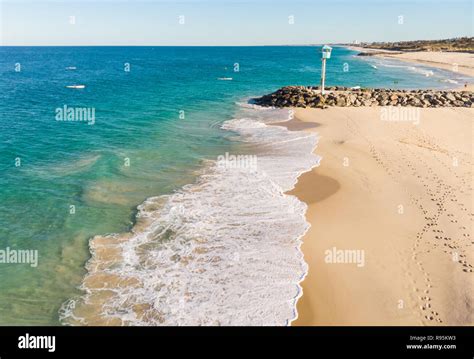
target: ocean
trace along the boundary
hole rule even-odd
[[[301,293],[300,282],[308,270],[299,247],[308,225],[304,217],[306,206],[295,198],[284,193],[295,185],[298,175],[318,165],[320,158],[312,153],[318,142],[317,135],[289,131],[269,123],[286,120],[293,115],[288,110],[264,109],[249,104],[249,100],[288,85],[319,85],[321,48],[312,46],[272,46],[264,47],[0,47],[0,254],[20,250],[37,252],[37,266],[26,263],[0,263],[0,325],[80,325],[103,324],[136,325],[286,325],[296,318],[295,304]],[[336,46],[327,65],[327,85],[404,88],[451,88],[461,86],[466,79],[457,73],[389,60],[356,57],[354,51]]]

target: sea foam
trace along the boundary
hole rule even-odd
[[[319,157],[312,153],[318,141],[317,135],[305,132],[292,132],[283,127],[269,124],[287,118],[287,110],[263,109],[250,105],[242,107],[240,117],[223,123],[222,129],[234,132],[238,140],[256,146],[257,166],[251,169],[237,166],[221,166],[215,161],[208,161],[195,182],[170,195],[150,198],[138,207],[137,223],[131,233],[97,236],[90,240],[92,257],[87,266],[88,273],[82,284],[85,295],[65,302],[60,311],[61,320],[66,324],[100,325],[107,324],[130,325],[287,325],[297,317],[296,302],[301,294],[300,283],[306,274],[307,267],[300,249],[302,237],[310,226],[305,219],[306,205],[285,192],[293,188],[299,175],[319,164]]]

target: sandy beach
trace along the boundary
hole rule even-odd
[[[396,59],[402,61],[421,64],[455,72],[474,77],[474,54],[459,52],[420,51],[412,52],[405,52],[365,48],[361,47],[351,46],[350,49],[366,53],[374,53],[373,56]],[[474,84],[472,83],[468,83],[467,89],[472,91]],[[464,83],[461,89],[464,89]]]
[[[421,51],[417,52],[407,52],[399,54],[393,54],[389,52],[375,55],[381,57],[397,59],[403,61],[414,62],[440,68],[471,76],[474,76],[474,54],[455,52],[436,52]]]
[[[472,222],[474,218],[472,211],[472,142],[473,134],[472,121],[474,110],[461,108],[419,109],[410,116],[413,121],[388,121],[384,107],[346,108],[333,107],[328,109],[297,109],[295,119],[287,125],[294,130],[316,131],[321,137],[315,153],[323,157],[320,166],[301,176],[292,193],[308,204],[307,218],[312,226],[304,238],[303,251],[310,270],[302,284],[304,293],[298,304],[299,318],[292,325],[464,325],[473,324],[472,306],[473,286]],[[336,263],[328,261],[328,251],[363,251],[364,263]]]

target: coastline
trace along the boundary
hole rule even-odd
[[[296,119],[281,125],[290,129],[317,132],[321,137],[315,153],[322,156],[321,165],[300,176],[295,189],[289,192],[308,204],[306,216],[311,225],[303,240],[302,248],[309,267],[308,275],[302,283],[303,295],[297,305],[298,317],[292,325],[468,325],[474,322],[469,310],[472,287],[469,283],[472,273],[473,257],[465,250],[470,246],[469,231],[470,219],[465,213],[471,213],[471,205],[464,191],[472,191],[467,184],[472,163],[472,109],[421,109],[420,126],[404,122],[385,122],[380,120],[380,108],[362,108],[296,109]],[[325,264],[324,252],[334,247],[340,249],[364,249],[367,263],[361,268],[353,264]],[[463,158],[454,176],[449,164],[454,154]],[[451,257],[456,250],[460,259],[454,262]],[[445,122],[448,117],[452,125],[446,130]],[[348,165],[344,166],[344,158],[348,159]],[[344,226],[337,225],[344,218]],[[404,214],[399,214],[401,204]]]
[[[320,159],[314,152],[318,139],[317,134],[289,131],[281,127],[268,125],[288,118],[287,110],[260,109],[250,106],[243,109],[239,117],[224,122],[220,128],[237,134],[242,151],[247,144],[250,154],[234,156],[243,158],[238,160],[226,155],[207,161],[194,182],[169,195],[148,198],[139,206],[135,224],[131,231],[95,236],[89,242],[91,257],[86,266],[87,272],[81,284],[83,295],[70,299],[63,303],[59,312],[61,322],[70,325],[259,325],[286,326],[297,318],[296,305],[302,294],[301,283],[309,271],[301,248],[303,237],[310,226],[305,216],[306,204],[285,192],[294,189],[298,177],[318,164]]]
[[[151,296],[148,292],[140,301],[147,303],[142,306],[135,306],[131,308],[121,308],[125,311],[129,311],[135,318],[126,320],[119,319],[115,314],[108,318],[98,313],[101,307],[107,305],[113,299],[114,306],[120,309],[120,302],[121,298],[103,297],[100,293],[105,289],[109,290],[114,287],[142,286],[141,273],[135,273],[133,277],[128,275],[130,263],[125,263],[122,271],[118,272],[108,266],[108,262],[115,264],[127,257],[120,246],[127,241],[135,240],[137,234],[141,236],[140,232],[146,227],[151,227],[151,223],[139,222],[131,233],[116,234],[117,238],[113,239],[109,236],[96,236],[91,242],[91,252],[94,258],[88,264],[88,273],[82,288],[92,294],[91,298],[95,301],[94,308],[87,308],[94,315],[82,318],[86,323],[111,325],[122,324],[146,324],[158,325],[163,322],[184,325],[190,324],[186,318],[180,317],[175,321],[170,320],[175,310],[173,304],[166,303],[166,313],[171,317],[164,319],[148,301]],[[346,187],[331,177],[329,173],[323,175],[312,165],[310,169],[298,171],[295,178],[298,182],[295,188],[287,192],[280,193],[280,195],[296,200],[304,209],[297,205],[303,212],[298,211],[301,223],[305,222],[308,226],[302,234],[298,234],[294,242],[299,257],[308,256],[304,249],[305,243],[304,238],[312,235],[308,224],[313,224],[310,214],[313,210],[313,205],[322,200],[330,197],[337,192]],[[289,318],[286,323],[292,325],[298,325],[308,317],[307,312],[313,309],[309,308],[299,309],[306,301],[308,291],[305,288],[305,281],[310,273],[307,264],[303,262],[302,274],[296,281],[297,290],[292,297],[291,305],[293,312],[293,317]],[[301,120],[306,116],[298,109],[297,118],[284,124],[289,131],[306,131],[308,136],[314,136],[320,124],[311,120]],[[160,202],[160,207],[162,201],[158,198],[150,197],[138,209],[147,211],[147,207],[151,207],[153,213],[149,213],[141,217],[150,219],[150,214],[156,218],[164,217],[164,214],[157,210],[155,201]],[[304,189],[302,194],[298,186],[305,178],[310,178],[308,186],[319,185],[322,190],[317,193]],[[230,125],[227,129],[235,130],[246,137],[249,128],[255,128],[244,123],[244,127]],[[67,307],[73,302],[67,302],[64,307],[63,318],[74,316]],[[192,324],[205,325],[214,325],[206,319],[200,318]],[[104,278],[109,279],[112,285],[106,288],[101,284]],[[219,318],[217,322],[232,323],[230,318]],[[186,294],[185,302],[192,302],[197,299]],[[363,319],[359,318],[354,323],[364,323]],[[211,317],[216,318],[222,313],[214,313]],[[320,153],[314,149],[310,152],[316,155]],[[385,318],[383,314],[379,313],[375,317]],[[147,283],[146,287],[156,284],[155,282]],[[179,296],[184,296],[180,293],[175,302],[180,302]],[[340,314],[345,314],[339,309],[334,309]],[[229,121],[237,121],[236,124],[246,118]],[[80,315],[84,313],[85,307],[82,307]],[[120,295],[126,296],[130,294],[125,292]],[[308,264],[312,265],[313,260],[309,260]],[[170,292],[166,296],[175,295]],[[196,289],[191,293],[198,293]],[[176,209],[172,205],[171,210]],[[185,187],[190,188],[193,184]],[[296,223],[293,218],[292,224]],[[293,196],[298,197],[297,201]],[[290,188],[286,185],[282,187]],[[192,284],[187,284],[188,288]]]
[[[372,49],[354,46],[349,46],[346,48],[364,53],[373,54],[369,56],[392,59],[410,63],[415,63],[445,70],[469,76],[474,77],[474,54],[458,52],[450,52],[420,51],[412,52],[394,51],[382,49]],[[474,88],[474,83],[467,83],[467,87],[462,86],[458,90],[467,90],[472,91]]]
[[[104,73],[95,90],[83,92],[103,109],[94,129],[76,124],[73,132],[58,123],[54,129],[49,127],[48,101],[38,102],[41,116],[20,121],[21,113],[6,111],[23,126],[37,129],[38,149],[24,147],[29,159],[29,167],[8,173],[5,190],[15,193],[10,206],[4,206],[3,226],[13,233],[17,225],[29,233],[24,243],[15,237],[12,244],[37,246],[35,230],[46,225],[52,229],[43,248],[42,264],[35,273],[10,267],[4,273],[4,309],[8,304],[8,296],[19,294],[18,308],[13,311],[2,311],[1,323],[11,324],[21,317],[22,323],[53,324],[93,324],[128,325],[194,324],[198,325],[249,324],[289,325],[296,318],[296,303],[303,293],[300,285],[306,274],[306,263],[300,250],[302,235],[307,233],[306,204],[285,194],[310,166],[301,162],[313,152],[306,138],[309,132],[276,134],[272,125],[264,129],[262,124],[288,119],[288,108],[265,109],[248,106],[249,91],[262,93],[284,81],[298,83],[312,82],[319,66],[309,55],[314,55],[314,47],[272,48],[275,68],[267,67],[269,54],[264,48],[243,58],[266,71],[254,73],[242,72],[242,81],[224,82],[217,81],[212,71],[201,74],[209,79],[206,100],[193,98],[200,85],[190,86],[182,99],[193,112],[189,122],[164,113],[155,118],[155,109],[167,109],[176,94],[173,77],[163,82],[163,91],[170,95],[162,99],[153,95],[155,85],[145,80],[153,74],[154,65],[138,73],[135,80],[146,85],[137,92],[136,112],[131,113],[126,101],[128,81],[112,90],[106,85],[117,78],[114,71]],[[384,88],[392,83],[361,61],[355,61],[350,51],[335,48],[331,64],[340,69],[345,60],[351,63],[351,71],[345,75],[344,83],[355,84],[364,76],[366,86]],[[238,155],[258,155],[258,162],[269,177],[257,179],[244,173],[213,171],[210,164],[227,153]],[[407,80],[414,86],[452,86],[417,72],[411,80],[412,71],[404,64],[393,69],[385,68],[378,72]],[[28,182],[41,190],[43,201],[52,210],[47,213],[32,212],[31,220],[16,214],[26,205],[33,207],[35,197],[19,190]],[[153,49],[143,48],[134,54],[143,61],[163,61]],[[295,121],[287,124],[290,130],[319,130],[318,123]],[[29,292],[51,301],[48,307],[26,305]],[[54,204],[57,198],[71,201],[76,207],[77,217]],[[175,66],[174,50],[160,49],[168,67]],[[45,53],[65,54],[67,49],[38,49],[37,66]],[[49,71],[38,73],[37,81],[55,85]],[[352,94],[357,97],[354,105],[366,106],[363,97],[368,93],[354,89]],[[90,49],[82,48],[77,50],[86,62],[97,55]],[[15,281],[30,279],[27,291],[18,294]],[[51,86],[51,99],[62,99],[64,88]],[[251,143],[241,143],[240,130],[256,135]],[[91,306],[75,306],[80,311],[72,314],[67,304],[81,303],[85,298]],[[91,84],[98,79],[94,72],[85,74],[81,82]],[[329,181],[328,192],[341,184],[322,177],[321,189]],[[95,136],[110,139],[111,143],[94,142],[94,147],[87,147]],[[237,125],[237,131],[221,131],[224,122]],[[133,139],[127,136],[135,130],[132,149],[118,138]],[[189,79],[196,79],[196,67],[182,73]],[[205,272],[195,284],[191,275],[195,270]],[[401,100],[410,95],[387,94],[374,91],[381,96],[396,96]],[[269,296],[281,307],[275,310],[270,309]],[[438,75],[443,79],[451,79],[451,73],[444,71]],[[15,75],[11,91],[23,80]],[[205,49],[196,53],[205,60],[209,55]],[[222,297],[206,297],[209,293],[221,291]],[[131,160],[131,168],[120,160],[125,156]],[[135,50],[118,49],[125,57]],[[25,90],[35,93],[34,80]],[[350,89],[339,87],[337,98]],[[12,138],[17,135],[13,128],[5,133]],[[248,53],[240,49],[227,49],[232,53]],[[60,225],[54,225],[57,218],[67,219]],[[262,320],[262,311],[273,311]],[[106,52],[100,55],[106,60],[112,55]],[[55,67],[62,67],[61,55]],[[61,153],[58,157],[48,156],[52,152]],[[278,193],[273,188],[282,181]],[[279,56],[292,51],[292,56]],[[30,127],[37,122],[45,125]],[[57,141],[45,141],[46,136]],[[206,313],[200,318],[194,313]],[[247,105],[249,113],[242,113]],[[53,132],[42,132],[42,127]],[[218,277],[221,284],[213,283]]]

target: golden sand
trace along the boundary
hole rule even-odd
[[[315,152],[322,157],[320,166],[301,176],[292,193],[308,204],[307,218],[312,227],[305,236],[302,249],[310,271],[303,282],[303,295],[298,304],[299,317],[293,325],[472,325],[474,265],[472,224],[474,219],[472,189],[473,141],[473,127],[474,109],[456,108],[419,109],[419,125],[406,121],[381,121],[381,107],[342,108],[333,107],[328,109],[297,109],[296,120],[286,124],[289,128],[317,132],[321,137]],[[363,250],[365,255],[365,263],[362,267],[352,263],[327,263],[327,251],[334,248],[341,250]]]

